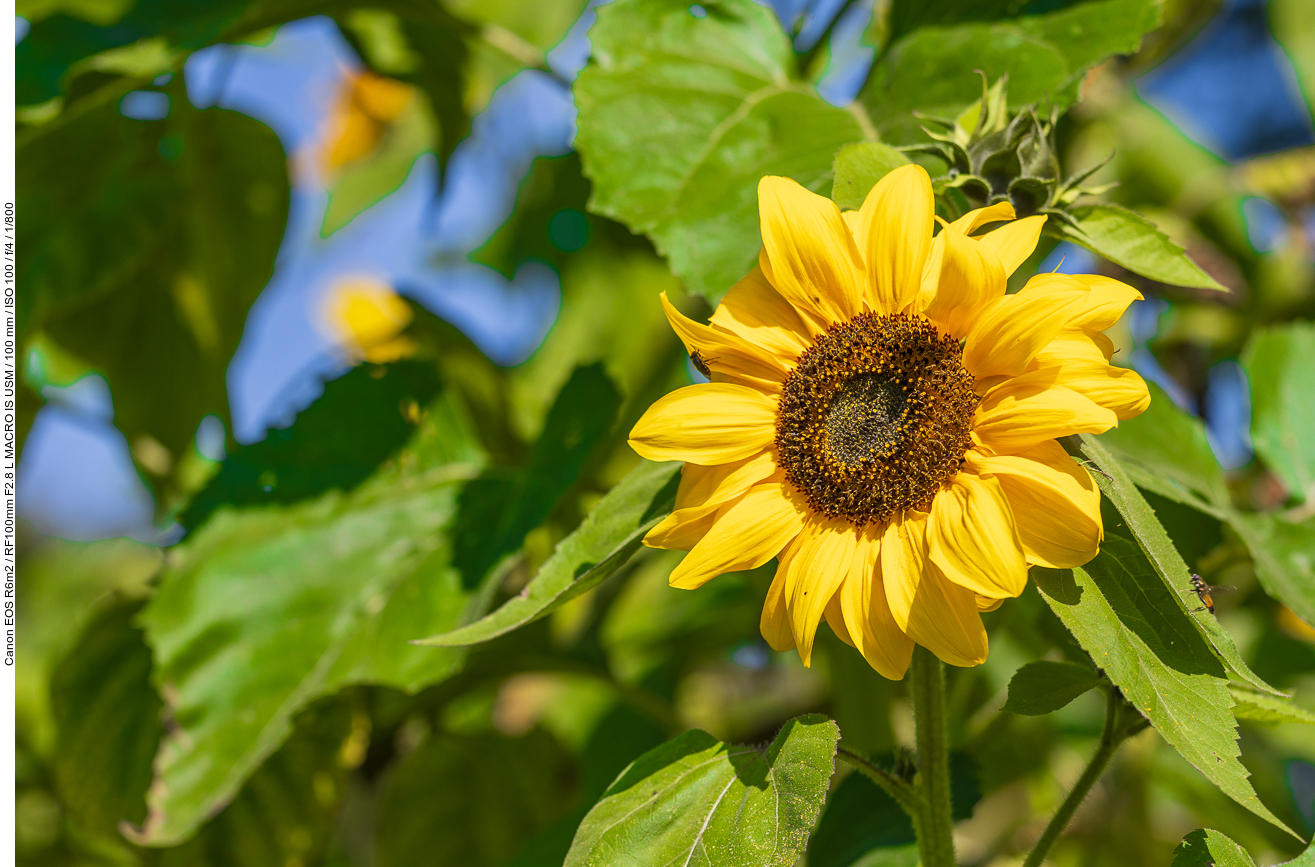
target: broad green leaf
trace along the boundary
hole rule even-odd
[[[321,236],[328,236],[344,226],[363,211],[378,203],[401,187],[418,159],[424,154],[433,151],[440,136],[438,124],[428,101],[419,93],[413,93],[407,105],[397,118],[384,126],[381,140],[370,153],[335,169],[328,185],[328,202],[321,226]]]
[[[1254,331],[1243,356],[1243,364],[1251,384],[1252,416],[1252,440],[1255,450],[1284,482],[1294,497],[1305,502],[1315,498],[1315,381],[1310,374],[1315,368],[1315,324],[1295,322]]]
[[[172,552],[171,564],[141,618],[156,659],[155,680],[177,724],[161,745],[142,842],[156,846],[178,844],[231,799],[252,773],[289,736],[293,716],[311,701],[351,683],[379,683],[411,691],[446,677],[460,662],[461,652],[407,646],[407,639],[455,627],[477,602],[452,564],[447,532],[454,521],[461,484],[480,470],[479,452],[460,409],[445,395],[430,406],[410,446],[350,495],[334,491],[295,505],[221,510]]]
[[[899,804],[861,772],[851,772],[830,794],[821,817],[808,845],[808,862],[811,867],[855,867],[866,864],[903,864],[900,855],[908,844],[914,843],[915,859],[908,867],[916,867],[916,837],[911,819]],[[970,817],[981,796],[974,774],[975,759],[963,752],[953,752],[950,758],[952,808],[954,820],[962,820]],[[872,758],[882,767],[893,767],[895,757],[892,752]],[[887,859],[871,860],[875,852],[885,853]]]
[[[1245,542],[1255,562],[1257,577],[1267,593],[1285,604],[1308,623],[1315,623],[1315,562],[1308,553],[1315,548],[1315,517],[1296,522],[1282,513],[1243,513],[1233,506],[1224,483],[1222,471],[1206,444],[1203,424],[1176,407],[1162,390],[1151,384],[1152,408],[1138,418],[1122,422],[1118,428],[1101,435],[1099,442],[1108,445],[1137,485],[1227,522]],[[1198,622],[1208,630],[1216,621],[1198,616]]]
[[[342,702],[322,702],[298,716],[292,734],[278,751],[271,755],[242,788],[241,792],[217,815],[207,821],[193,838],[179,846],[149,853],[147,863],[164,867],[286,867],[291,864],[321,864],[340,819],[350,765],[360,760],[367,745],[368,722],[359,710],[353,714]]]
[[[1130,472],[1104,447],[1108,433],[1098,439],[1088,435],[1061,441],[1074,457],[1096,471],[1092,474],[1104,495],[1113,506],[1161,580],[1161,587],[1171,592],[1179,610],[1192,621],[1236,676],[1255,688],[1276,695],[1284,695],[1266,683],[1254,673],[1242,658],[1232,638],[1209,612],[1189,605],[1191,582],[1190,572],[1161,524],[1133,481],[1141,482],[1144,474],[1133,467]],[[1192,455],[1192,436],[1184,436],[1179,440],[1182,455]],[[1160,404],[1159,412],[1173,403],[1161,394],[1152,398],[1152,406]],[[1141,417],[1122,423],[1117,431],[1125,432],[1148,413]],[[1142,422],[1137,429],[1156,432],[1157,437],[1165,431]],[[1170,497],[1174,499],[1173,487],[1153,488]],[[1148,458],[1156,453],[1152,449],[1146,449]]]
[[[1105,504],[1105,540],[1098,556],[1084,567],[1071,570],[1033,569],[1036,583],[1047,603],[1110,679],[1174,749],[1235,802],[1286,831],[1287,827],[1260,801],[1241,762],[1226,669],[1184,611],[1180,597],[1158,580],[1155,569],[1118,515]]]
[[[122,116],[113,103],[85,110],[35,141],[19,145],[19,196],[25,204],[18,239],[26,263],[20,271],[18,326],[20,343],[39,330],[103,372],[115,396],[115,423],[133,444],[141,436],[153,437],[176,459],[192,448],[198,423],[207,413],[228,419],[227,368],[242,333],[249,307],[269,279],[286,220],[289,192],[285,155],[272,130],[247,116],[219,109],[193,110],[178,79],[169,91],[172,111],[165,121],[139,121]]]
[[[1293,722],[1315,725],[1315,713],[1298,706],[1289,700],[1233,686],[1232,693],[1237,705],[1234,710],[1235,718],[1273,724]]]
[[[151,766],[162,732],[160,714],[162,703],[150,684],[151,652],[132,620],[141,602],[117,602],[100,613],[88,625],[74,647],[56,669],[50,683],[52,709],[58,733],[54,759],[55,776],[64,805],[83,827],[106,836],[117,836],[121,822],[142,823],[147,811],[145,796],[152,775]]]
[[[411,867],[418,864],[449,864],[473,867],[500,867],[517,855],[531,837],[546,828],[572,808],[575,793],[573,761],[549,735],[537,729],[522,737],[436,735],[399,763],[382,796],[376,840],[378,867]]]
[[[1226,292],[1227,290],[1192,261],[1183,250],[1143,216],[1120,206],[1111,204],[1077,206],[1066,213],[1077,225],[1055,217],[1047,221],[1046,232],[1057,238],[1074,242],[1136,273],[1165,284]]]
[[[753,267],[760,246],[756,186],[764,175],[786,175],[815,191],[826,193],[833,153],[843,144],[870,137],[854,113],[824,103],[812,86],[797,79],[794,52],[771,9],[748,0],[719,0],[705,4],[706,16],[695,16],[685,0],[622,0],[598,9],[598,22],[591,31],[593,62],[578,78],[574,91],[579,113],[576,145],[594,187],[591,208],[649,236],[690,290],[715,302]]]
[[[1008,73],[1010,104],[1015,107],[1047,100],[1064,108],[1077,100],[1077,85],[1086,69],[1109,56],[1136,52],[1143,34],[1158,26],[1160,5],[1152,0],[1096,0],[1051,13],[980,23],[965,23],[917,27],[895,40],[875,68],[860,97],[884,138],[888,131],[900,142],[917,139],[917,123],[912,111],[953,118],[982,95],[980,70],[991,82]],[[962,20],[969,15],[949,15],[940,20]],[[933,12],[921,21],[937,20]]]
[[[879,142],[860,142],[844,146],[836,152],[833,162],[834,181],[831,197],[841,209],[859,209],[868,193],[882,177],[897,167],[908,164],[909,160],[901,151]]]
[[[482,619],[454,631],[424,639],[415,643],[434,646],[455,647],[488,641],[536,620],[573,598],[599,584],[623,565],[640,546],[643,536],[671,511],[679,477],[678,464],[645,461],[602,498],[576,531],[561,541],[522,592]]]
[[[1255,867],[1255,862],[1243,848],[1223,834],[1212,829],[1198,829],[1188,834],[1175,849],[1172,867]]]
[[[416,361],[405,361],[387,366],[361,366],[325,384],[322,396],[299,414],[292,426],[270,430],[263,441],[230,449],[218,473],[199,491],[178,519],[187,527],[196,528],[221,504],[241,506],[297,502],[336,489],[348,492],[372,475],[383,462],[400,450],[415,432],[421,406],[428,405],[441,387],[433,364]],[[453,454],[450,459],[457,462],[473,456]]]
[[[1009,684],[1007,700],[1002,710],[1012,713],[1034,716],[1048,714],[1065,706],[1101,683],[1101,674],[1077,663],[1042,660],[1028,663],[1016,671]]]
[[[835,723],[815,714],[789,721],[767,747],[731,746],[695,729],[641,756],[625,770],[581,822],[564,867],[579,867],[629,862],[634,864],[705,863],[751,867],[790,867],[800,858],[823,803],[834,768],[839,732]]]

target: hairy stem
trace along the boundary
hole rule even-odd
[[[920,808],[918,795],[909,783],[858,754],[843,747],[838,748],[838,758],[853,766],[870,779],[889,795],[911,816],[915,816]]]
[[[955,861],[952,834],[953,825],[949,769],[949,749],[945,710],[945,686],[943,664],[927,648],[917,645],[914,649],[910,670],[911,679],[910,686],[915,722],[918,772],[917,785],[920,798],[920,808],[914,819],[922,867],[954,867]]]
[[[1126,712],[1130,707],[1117,688],[1111,687],[1108,692],[1106,716],[1098,747],[1079,779],[1057,810],[1045,829],[1041,837],[1025,861],[1023,867],[1039,867],[1062,834],[1078,808],[1107,767],[1116,750],[1126,738],[1144,728],[1146,724],[1134,710],[1131,715]]]

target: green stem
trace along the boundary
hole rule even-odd
[[[910,668],[910,689],[914,711],[918,768],[917,783],[921,802],[918,814],[914,816],[922,867],[954,867],[955,860],[952,835],[953,825],[949,768],[949,748],[945,709],[945,687],[943,665],[930,651],[916,644]]]
[[[919,799],[917,793],[909,783],[858,754],[843,747],[838,747],[838,758],[853,766],[870,779],[889,795],[911,816],[916,816],[919,809]]]
[[[1078,808],[1105,770],[1114,754],[1125,739],[1145,727],[1145,722],[1133,711],[1131,723],[1125,719],[1125,709],[1130,707],[1117,688],[1111,687],[1108,692],[1106,715],[1097,750],[1080,777],[1054,815],[1037,843],[1025,861],[1023,867],[1039,867],[1062,834]]]

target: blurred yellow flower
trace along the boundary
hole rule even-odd
[[[413,314],[408,304],[389,286],[370,278],[352,278],[336,285],[329,296],[325,310],[328,329],[353,361],[367,361],[373,363],[387,363],[410,355],[414,350],[414,341],[400,333],[412,320]]]
[[[329,130],[325,141],[323,157],[325,165],[332,170],[368,155],[378,146],[389,124],[397,119],[415,97],[415,88],[405,83],[366,71],[347,73],[329,121]]]
[[[1063,569],[1089,561],[1103,537],[1099,492],[1088,472],[1067,455],[1056,437],[1106,430],[1144,410],[1150,397],[1137,373],[1108,365],[1114,347],[1103,333],[1140,294],[1130,286],[1096,275],[1038,274],[1018,294],[1006,295],[1006,279],[1034,250],[1045,217],[1016,218],[1008,202],[973,211],[933,235],[934,203],[929,177],[918,165],[889,173],[870,193],[860,211],[841,213],[834,203],[785,178],[767,177],[758,185],[763,249],[756,269],[730,290],[706,326],[683,317],[663,296],[668,318],[693,357],[710,372],[712,382],[679,389],[652,405],[631,432],[631,445],[647,459],[685,461],[675,511],[645,537],[649,546],[690,550],[670,578],[673,586],[693,589],[721,573],[753,568],[780,557],[761,618],[762,635],[778,651],[796,648],[807,666],[822,618],[881,674],[899,680],[907,668],[916,641],[952,665],[979,665],[987,656],[987,638],[979,613],[1023,592],[1030,563]],[[1004,220],[1006,225],[977,238],[971,233]]]

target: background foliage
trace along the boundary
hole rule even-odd
[[[1081,570],[1036,571],[1025,595],[986,617],[993,651],[983,667],[949,671],[955,817],[962,864],[1017,863],[1101,737],[1101,695],[1116,686],[1151,725],[1130,737],[1052,857],[1062,865],[1273,864],[1299,855],[1315,824],[1315,220],[1310,98],[1315,98],[1315,15],[1303,0],[1226,3],[1138,0],[888,2],[762,6],[749,1],[618,0],[597,10],[590,62],[576,79],[552,49],[595,15],[578,0],[206,0],[22,0],[30,29],[17,46],[22,423],[58,410],[69,389],[101,377],[163,535],[73,543],[25,528],[19,591],[19,859],[30,865],[570,865],[705,858],[715,864],[915,865],[912,828],[894,800],[836,757],[838,748],[898,770],[913,733],[905,685],[885,681],[829,632],[811,669],[760,641],[757,616],[773,566],[720,578],[694,594],[666,586],[680,553],[642,549],[638,539],[671,508],[676,466],[639,462],[624,436],[650,401],[697,376],[659,312],[658,292],[702,317],[757,256],[756,180],[781,173],[852,207],[883,172],[912,158],[929,167],[946,217],[995,194],[1050,217],[1041,247],[1023,269],[1097,270],[1134,283],[1147,295],[1113,331],[1116,358],[1158,383],[1149,412],[1109,433],[1065,444],[1100,475],[1108,534],[1100,556]],[[577,151],[526,161],[515,207],[491,236],[463,250],[431,249],[432,267],[479,264],[512,279],[537,266],[560,274],[560,311],[529,358],[502,358],[452,309],[408,300],[403,350],[383,360],[345,337],[323,391],[258,439],[202,449],[198,427],[234,431],[234,356],[281,267],[300,206],[329,240],[379,209],[431,159],[451,188],[461,152],[510,151],[513,134],[481,127],[481,113],[527,69],[574,95]],[[278,26],[325,15],[358,56],[343,73],[315,147],[290,154],[269,126],[194,92],[195,58],[269,44]],[[1223,34],[1247,25],[1291,65],[1298,129],[1255,140],[1223,80],[1198,85],[1239,115],[1217,129],[1191,129],[1148,105],[1175,65],[1227,47]],[[1238,587],[1209,614],[1190,591],[1189,574]],[[311,207],[296,197],[300,174],[313,162],[324,193]],[[852,102],[833,90],[841,68],[858,70]]]

